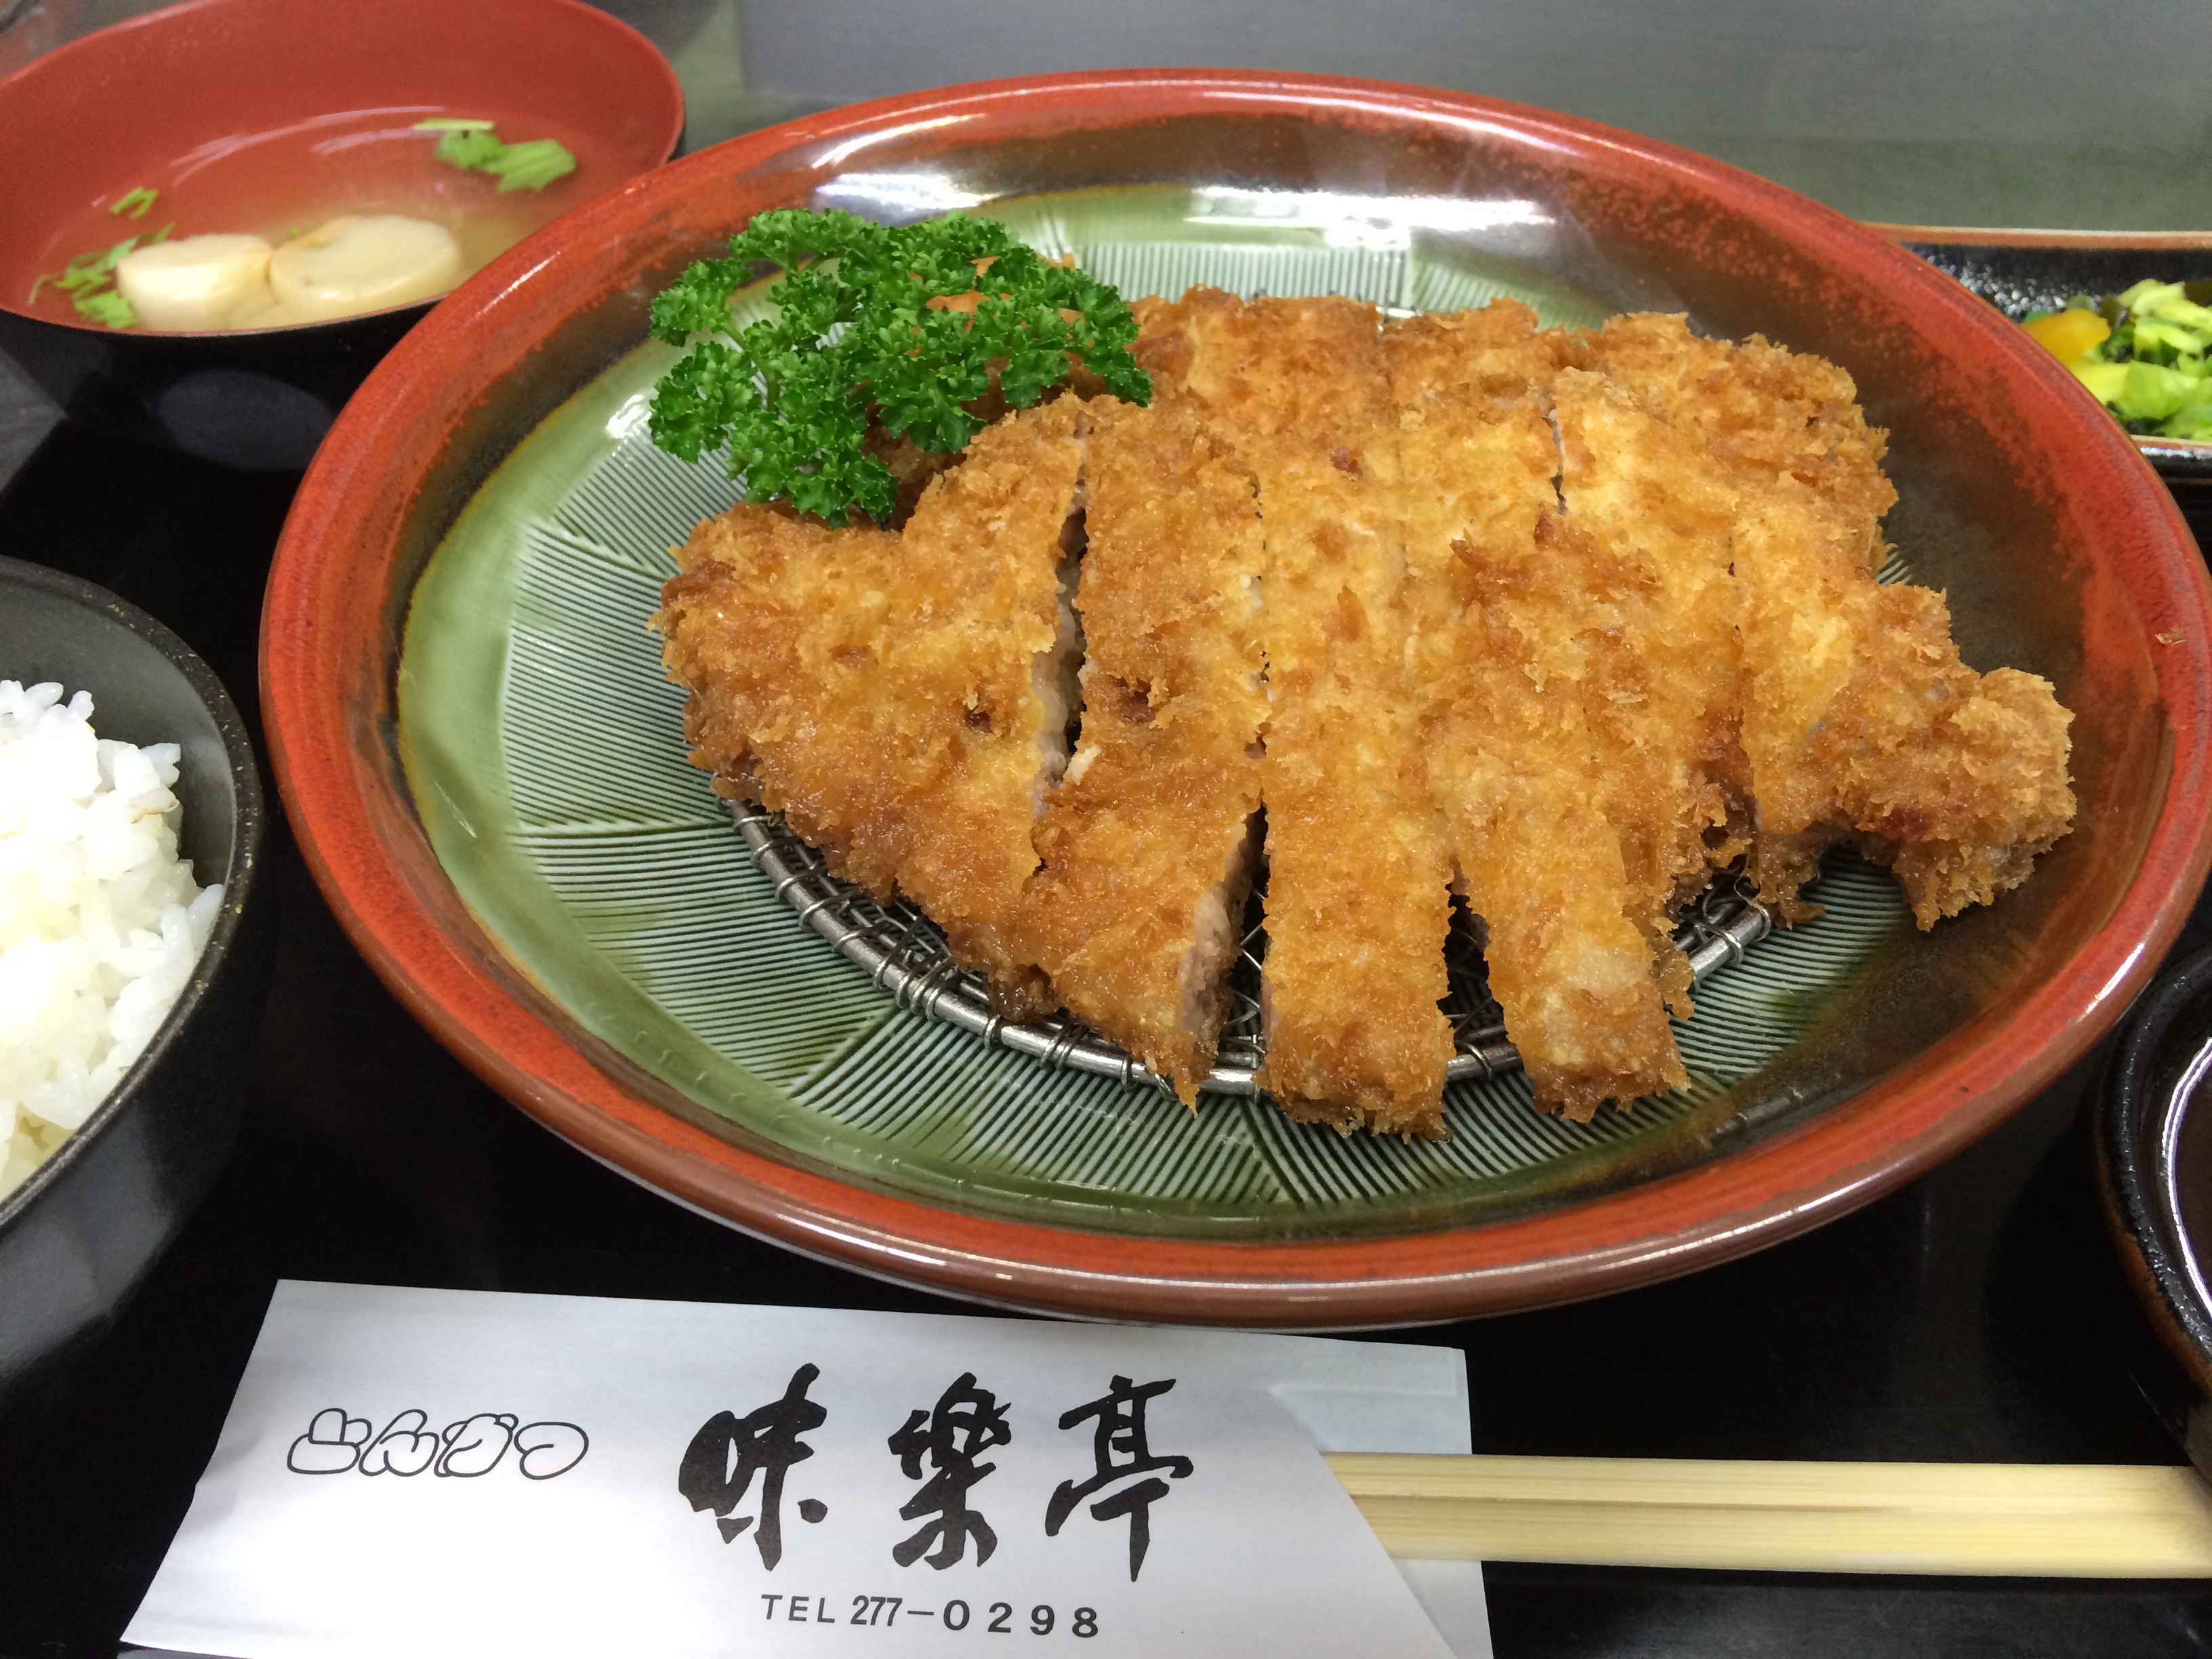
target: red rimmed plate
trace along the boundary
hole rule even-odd
[[[1460,95],[1306,76],[1142,71],[997,83],[866,105],[750,135],[638,179],[527,241],[444,304],[368,381],[310,471],[273,570],[264,637],[271,753],[302,844],[342,920],[387,982],[465,1060],[556,1132],[683,1201],[797,1249],[958,1294],[1052,1310],[1287,1326],[1382,1324],[1531,1306],[1645,1281],[1757,1248],[1862,1203],[1958,1149],[2051,1079],[2113,1020],[2175,930],[2205,871],[2209,593],[2193,546],[2149,469],[2057,365],[1957,285],[1840,216],[1716,163],[1590,125]],[[1327,1208],[1239,1230],[1103,1195],[1060,1210],[908,1182],[894,1158],[866,1167],[701,1085],[696,1073],[572,994],[457,884],[450,804],[414,797],[402,758],[410,602],[482,523],[492,499],[639,359],[651,293],[766,206],[835,204],[888,214],[1007,204],[1040,224],[1078,220],[1102,199],[1178,190],[1194,223],[1237,216],[1309,232],[1323,268],[1370,290],[1389,256],[1427,253],[1468,280],[1404,290],[1428,304],[1517,265],[1613,304],[1679,301],[1713,329],[1768,336],[1844,363],[1891,441],[1901,502],[1888,527],[1923,580],[1949,588],[1968,659],[2045,672],[2075,710],[2080,823],[2023,890],[1929,936],[1891,939],[1812,1014],[1787,1052],[1651,1133],[1601,1148],[1553,1179],[1469,1194],[1444,1182],[1394,1209]],[[436,709],[416,705],[410,740],[419,775]],[[510,653],[477,690],[501,700],[519,672]]]

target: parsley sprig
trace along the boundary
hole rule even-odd
[[[649,428],[657,446],[689,461],[726,447],[727,468],[754,502],[784,501],[834,523],[857,512],[884,523],[893,513],[896,490],[890,471],[866,448],[872,427],[935,454],[962,450],[986,422],[969,407],[997,387],[1009,408],[1032,405],[1079,364],[1118,398],[1147,403],[1151,383],[1129,351],[1138,329],[1130,310],[1113,289],[1074,268],[1049,263],[994,222],[957,215],[905,227],[879,226],[843,211],[764,211],[730,241],[730,258],[695,263],[651,305],[654,337],[693,349],[660,379],[651,402]],[[775,314],[736,330],[731,299],[765,263],[784,272],[769,293]]]

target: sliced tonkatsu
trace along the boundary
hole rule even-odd
[[[1922,587],[1875,581],[1883,551],[1879,520],[1896,495],[1879,466],[1885,435],[1865,426],[1850,377],[1836,366],[1753,339],[1741,344],[1693,337],[1680,317],[1616,319],[1594,342],[1607,374],[1653,400],[1678,428],[1703,440],[1711,474],[1732,491],[1735,580],[1744,670],[1741,728],[1758,822],[1752,868],[1765,899],[1802,916],[1796,890],[1814,875],[1821,847],[1846,837],[1893,866],[1923,927],[2018,884],[2071,822],[2075,804],[2067,779],[2069,720],[2047,680],[2007,667],[1980,675],[1960,661],[1942,596]]]
[[[933,479],[902,532],[819,526],[748,505],[702,525],[682,550],[659,617],[669,672],[691,692],[686,718],[696,763],[714,772],[724,794],[757,797],[830,856],[838,872],[884,898],[900,890],[939,923],[957,959],[984,972],[1009,1012],[1048,1012],[1053,1002],[1012,937],[1021,893],[1039,863],[1030,834],[1036,811],[1063,765],[1074,641],[1060,597],[1064,533],[1075,505],[1081,465],[1078,404],[1064,399],[1006,420],[978,434],[961,465]]]
[[[1176,304],[1140,303],[1142,328],[1164,343],[1147,359],[1161,396],[1195,398],[1206,420],[1232,445],[1257,479],[1266,560],[1260,630],[1267,663],[1269,710],[1262,787],[1266,806],[1267,882],[1262,998],[1268,1053],[1261,1081],[1295,1117],[1404,1133],[1442,1133],[1441,1097],[1453,1036],[1437,1006],[1449,989],[1443,957],[1450,872],[1442,817],[1431,798],[1405,657],[1407,632],[1395,418],[1374,307],[1344,299],[1243,301],[1200,288]]]
[[[1213,1062],[1230,1000],[1226,975],[1241,945],[1243,912],[1252,878],[1261,789],[1258,744],[1267,710],[1259,635],[1262,549],[1255,480],[1228,445],[1173,402],[1146,409],[1101,400],[1085,418],[1085,541],[1076,603],[1085,640],[1081,732],[1068,769],[1034,828],[1042,865],[1024,895],[1022,943],[1072,1013],[1119,1042],[1192,1101]]]
[[[1566,556],[1556,486],[1560,461],[1543,395],[1558,359],[1526,307],[1503,301],[1482,311],[1407,319],[1386,328],[1382,345],[1399,411],[1404,531],[1415,641],[1408,659],[1422,706],[1421,741],[1468,904],[1484,926],[1488,982],[1538,1096],[1576,1119],[1588,1119],[1603,1102],[1662,1091],[1686,1081],[1660,995],[1638,896],[1630,886],[1608,802],[1607,765],[1583,708],[1607,642],[1595,636],[1607,620],[1583,561]]]
[[[1555,556],[1575,562],[1593,605],[1583,696],[1584,718],[1597,744],[1607,815],[1617,831],[1632,901],[1630,914],[1651,945],[1663,996],[1678,1015],[1690,1012],[1688,964],[1672,942],[1675,908],[1705,887],[1711,869],[1739,856],[1747,842],[1748,814],[1741,788],[1745,770],[1738,731],[1741,676],[1730,566],[1731,494],[1710,477],[1702,447],[1602,375],[1568,368],[1555,374],[1549,390],[1560,449],[1561,538]]]
[[[1591,333],[1542,331],[1522,306],[1395,319],[1344,298],[1250,301],[1205,289],[1137,305],[1152,405],[1067,395],[988,425],[957,460],[915,453],[899,479],[917,501],[902,532],[842,527],[743,506],[696,531],[656,617],[694,754],[726,797],[758,799],[878,897],[901,892],[931,915],[1010,1017],[1068,1009],[1194,1099],[1217,1056],[1248,890],[1266,872],[1262,1085],[1297,1119],[1402,1134],[1439,1135],[1451,1039],[1444,948],[1455,884],[1485,934],[1488,978],[1541,1107],[1577,1117],[1687,1082],[1668,1017],[1690,1013],[1690,970],[1671,936],[1678,908],[1739,858],[1786,921],[1814,914],[1796,896],[1826,846],[1845,841],[1893,865],[1923,927],[2014,884],[2071,823],[2067,714],[2044,679],[2006,668],[1979,674],[1960,660],[1942,594],[1876,580],[1892,490],[1847,374],[1765,343],[1702,340],[1679,317],[1623,317]]]

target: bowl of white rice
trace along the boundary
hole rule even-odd
[[[273,960],[273,918],[254,894],[264,819],[254,752],[238,711],[211,671],[164,626],[103,590],[41,567],[0,557],[0,1401],[105,1331],[212,1182],[236,1138],[246,1068]]]

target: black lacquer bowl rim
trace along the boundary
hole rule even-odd
[[[2189,1264],[2196,1249],[2212,1241],[2192,1241],[2162,1179],[2163,1152],[2180,1117],[2190,1109],[2198,1066],[2181,1063],[2170,1041],[2191,1009],[2212,994],[2212,946],[2206,946],[2176,962],[2148,988],[2127,1018],[2110,1062],[2099,1103],[2094,1139],[2100,1183],[2107,1216],[2133,1286],[2147,1304],[2160,1337],[2200,1393],[2212,1393],[2212,1310],[2199,1292]],[[2197,1053],[2212,1048],[2212,1029],[2190,1039]]]
[[[146,1048],[84,1123],[0,1203],[0,1232],[5,1232],[35,1205],[40,1194],[57,1185],[105,1128],[130,1110],[210,994],[214,979],[244,923],[252,883],[260,863],[265,812],[258,760],[243,719],[216,674],[185,641],[155,617],[99,586],[41,566],[0,556],[0,597],[11,588],[38,590],[119,623],[152,645],[183,678],[209,710],[222,737],[233,785],[232,842],[224,897],[212,933],[188,983]],[[204,885],[206,872],[194,872]]]

